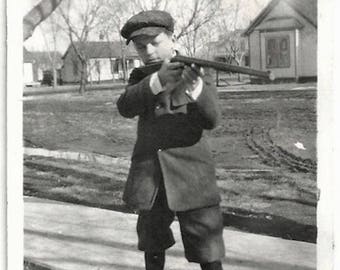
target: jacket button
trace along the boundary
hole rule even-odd
[[[158,149],[158,152],[161,152],[162,150],[163,149]]]

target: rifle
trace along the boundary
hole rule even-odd
[[[250,75],[264,78],[268,80],[273,81],[275,78],[274,74],[270,71],[265,71],[244,67],[228,64],[221,62],[206,60],[178,55],[170,59],[170,62],[181,62],[188,65],[194,64],[201,67],[207,67],[215,69],[215,70],[229,72],[246,74]],[[170,95],[173,89],[167,89],[159,94],[158,103],[155,109],[155,115],[158,116],[165,114],[172,114],[175,112],[172,108],[170,100]],[[151,64],[140,67],[143,71],[149,74],[155,72],[160,69],[163,62],[157,62]],[[181,94],[181,91],[177,91],[172,94],[172,98],[176,98],[177,94]],[[185,110],[180,112],[185,112],[186,108],[182,107],[177,110]]]
[[[201,67],[207,67],[215,69],[215,70],[228,72],[245,74],[264,78],[272,81],[276,78],[272,71],[264,71],[245,67],[234,65],[228,64],[221,62],[202,59],[189,57],[178,55],[174,56],[176,57],[171,58],[170,62],[181,62],[185,64],[185,65],[189,65],[194,64]],[[142,67],[145,70],[157,70],[161,68],[162,62],[153,63]]]

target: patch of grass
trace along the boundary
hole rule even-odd
[[[50,149],[72,149],[95,152],[110,155],[118,156],[122,153],[129,153],[132,149],[135,138],[135,126],[136,120],[127,120],[119,116],[118,112],[114,104],[116,97],[113,91],[106,93],[100,93],[100,96],[94,96],[89,94],[82,97],[78,96],[68,97],[46,97],[46,99],[29,100],[24,102],[24,138],[26,138],[33,144]]]

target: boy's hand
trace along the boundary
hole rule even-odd
[[[181,76],[182,80],[188,89],[190,91],[194,90],[196,87],[198,83],[199,78],[203,79],[202,78],[204,75],[204,69],[194,64],[193,63],[190,67],[186,66],[185,67]]]
[[[161,85],[164,86],[168,83],[172,83],[172,84],[177,82],[181,79],[182,71],[183,73],[184,64],[179,62],[177,62],[171,63],[169,59],[165,59],[159,71],[158,70],[158,75]]]

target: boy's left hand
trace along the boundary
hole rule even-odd
[[[194,64],[193,63],[190,67],[186,66],[185,66],[181,76],[182,78],[183,83],[185,84],[189,91],[191,91],[195,89],[198,83],[199,77],[201,80],[204,75],[204,69]]]

